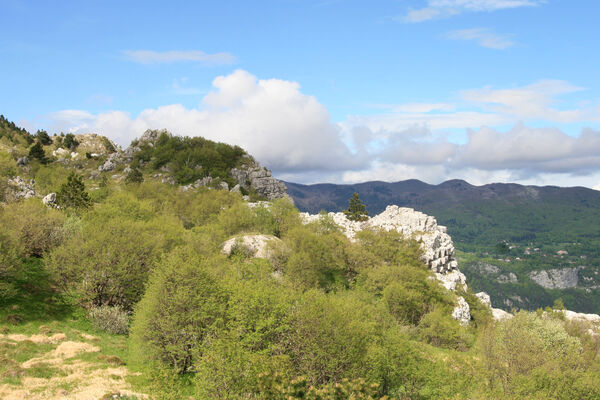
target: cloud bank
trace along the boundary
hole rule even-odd
[[[589,121],[599,121],[597,106],[590,105],[586,108],[570,108],[561,103],[560,97],[584,89],[559,80],[544,80],[520,87],[501,89],[489,87],[461,91],[455,103],[413,103],[378,106],[386,111],[381,114],[348,116],[343,122],[333,122],[326,108],[315,97],[302,93],[299,83],[276,79],[261,80],[242,69],[229,74],[215,78],[210,92],[203,97],[197,109],[175,104],[145,110],[135,117],[121,111],[93,114],[79,110],[64,110],[53,114],[51,129],[75,132],[97,132],[108,136],[124,147],[147,129],[165,128],[178,135],[199,136],[241,146],[284,179],[308,183],[321,181],[354,182],[375,179],[393,181],[415,178],[435,183],[452,178],[464,178],[476,184],[494,181],[517,181],[525,183],[582,184],[592,187],[600,181],[600,131],[592,128],[582,128],[575,137],[550,124]],[[538,121],[535,127],[518,121]],[[495,127],[508,125],[513,127],[500,129]]]

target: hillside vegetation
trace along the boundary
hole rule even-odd
[[[493,303],[508,310],[512,307],[532,310],[550,305],[557,299],[562,299],[567,308],[581,312],[598,313],[600,309],[599,273],[600,259],[600,192],[582,187],[570,188],[525,186],[514,184],[493,184],[476,186],[457,180],[431,185],[415,180],[394,183],[370,182],[353,185],[302,185],[287,183],[288,191],[301,211],[317,212],[322,209],[329,211],[339,211],[345,208],[352,193],[357,192],[371,214],[381,212],[389,203],[409,207],[435,216],[439,223],[446,226],[460,254],[458,259],[462,270],[475,291],[484,290],[491,295]],[[576,269],[577,285],[560,289],[541,286],[530,277],[538,271]],[[482,272],[480,264],[482,262],[500,271],[496,273]],[[507,280],[499,277],[513,272],[515,279]]]
[[[154,179],[161,155],[167,160],[183,160],[178,151],[194,153],[188,143],[201,143],[204,148],[209,141],[170,140],[152,150],[139,146],[143,156],[133,155],[131,164],[98,174],[107,154],[59,161],[51,158],[45,165],[33,158],[26,166],[17,166],[16,156],[27,152],[27,147],[3,155],[7,166],[2,179],[18,175],[26,181],[33,178],[39,195],[56,191],[59,208],[43,205],[39,197],[5,201],[0,208],[0,358],[0,394],[8,398],[68,398],[75,393],[104,391],[104,398],[209,399],[590,399],[600,398],[599,339],[597,327],[587,322],[569,322],[553,310],[517,313],[513,319],[494,323],[489,310],[471,293],[460,293],[471,305],[472,321],[463,327],[450,316],[458,295],[443,288],[420,260],[419,243],[394,232],[364,230],[351,243],[327,216],[304,226],[297,210],[286,198],[262,204],[249,204],[239,193],[202,187],[187,190]],[[242,235],[260,234],[270,239],[265,256],[258,258],[254,250],[243,244]],[[217,152],[226,159],[223,169],[237,162],[239,150]],[[125,168],[138,169],[142,179],[126,180]],[[228,255],[222,251],[224,241],[239,238]],[[169,167],[177,172],[177,161]]]

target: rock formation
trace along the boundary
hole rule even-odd
[[[568,268],[545,270],[533,271],[529,273],[529,276],[535,283],[548,289],[564,289],[577,287],[579,282],[579,270],[583,267],[577,267],[575,268]]]
[[[237,247],[241,247],[243,251],[247,251],[252,257],[259,258],[270,258],[271,246],[277,243],[281,243],[280,239],[274,236],[268,235],[244,235],[229,239],[223,244],[222,251],[229,256]]]
[[[35,188],[35,183],[33,179],[28,182],[18,176],[12,179],[8,179],[8,187],[7,198],[18,200],[19,199],[25,199],[37,196],[36,195]]]
[[[241,188],[248,190],[253,189],[260,195],[263,196],[269,200],[273,200],[279,198],[288,197],[287,192],[287,188],[284,183],[274,178],[269,170],[255,163],[247,167],[233,168],[230,172],[231,176],[237,181]]]
[[[350,240],[355,240],[356,233],[364,229],[375,228],[384,229],[388,231],[395,230],[420,242],[422,251],[422,261],[434,272],[437,279],[448,290],[466,289],[466,277],[460,272],[455,256],[455,249],[451,238],[446,232],[446,228],[438,225],[435,218],[409,208],[399,207],[395,205],[387,206],[385,211],[363,222],[353,221],[347,219],[344,213],[328,213],[329,217],[338,225]],[[458,303],[453,312],[453,317],[463,324],[467,324],[470,319],[470,312],[468,304],[463,298],[459,296]],[[319,220],[320,215],[313,215],[306,213],[300,213],[303,223],[308,223]]]

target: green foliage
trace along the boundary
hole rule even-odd
[[[28,147],[34,140],[33,136],[28,133],[25,129],[17,126],[12,121],[8,121],[3,115],[0,115],[0,142],[6,139],[7,144],[14,145],[19,145],[24,147]]]
[[[99,330],[114,334],[127,334],[129,329],[129,313],[118,306],[110,306],[104,305],[102,306],[89,308],[88,316],[94,327]]]
[[[158,138],[154,144],[145,143],[141,144],[141,151],[135,155],[136,162],[149,162],[149,167],[153,170],[157,170],[164,166],[168,167],[178,184],[187,184],[206,176],[217,177],[231,185],[236,184],[229,175],[229,171],[240,164],[247,155],[240,147],[215,142],[199,137],[187,137],[171,136],[165,132],[157,132]]]
[[[352,381],[345,379],[338,383],[331,383],[318,388],[312,385],[305,377],[301,377],[294,379],[285,379],[279,374],[261,374],[259,384],[260,398],[266,400],[278,400],[283,399],[292,400],[296,399],[315,400],[345,400],[349,399],[358,400],[373,400],[378,399],[378,384],[369,384],[363,379],[359,378]],[[394,400],[386,396],[381,398],[381,400]]]
[[[423,317],[419,324],[419,334],[422,339],[435,346],[461,350],[466,350],[473,341],[473,337],[468,333],[466,329],[460,326],[458,322],[451,317],[451,309],[447,308],[438,307]]]
[[[144,181],[143,175],[139,169],[135,167],[131,168],[126,177],[125,180],[126,183],[140,183]]]
[[[355,192],[351,198],[350,197],[348,209],[345,210],[344,213],[349,220],[354,221],[366,221],[368,218],[368,213],[365,205],[361,201],[359,197],[358,193]]]
[[[329,296],[317,291],[309,291],[303,297],[302,301],[290,315],[290,329],[285,340],[286,352],[290,357],[298,375],[305,376],[311,385],[322,385],[331,382],[339,382],[344,378],[353,378],[364,376],[369,368],[364,362],[368,349],[376,330],[375,320],[368,316],[373,310],[358,298],[350,295]]]
[[[66,134],[62,142],[64,147],[71,150],[75,150],[79,144],[79,143],[75,138],[74,134],[68,133],[70,134]]]
[[[287,263],[284,268],[286,275],[296,284],[305,289],[314,288],[319,288],[330,290],[347,286],[348,271],[345,261],[345,247],[347,240],[340,234],[336,232],[324,234],[313,233],[308,227],[298,227],[288,232],[287,242],[291,250]]]
[[[121,218],[104,219],[101,214],[91,214],[84,219],[82,228],[67,241],[52,251],[47,258],[47,266],[63,289],[75,295],[79,302],[86,307],[107,305],[120,306],[129,311],[141,297],[148,277],[155,263],[163,252],[168,251],[179,241],[177,228],[171,231],[172,223],[168,220],[160,220],[147,222]]]
[[[15,203],[11,203],[5,206],[0,214],[0,225],[7,228],[4,233],[11,236],[13,241],[19,248],[19,254],[23,257],[41,257],[61,243],[64,236],[63,225],[65,221],[65,216],[58,211],[49,208],[45,206],[37,199],[27,199],[29,200]]]
[[[195,359],[202,356],[203,342],[219,331],[225,322],[227,298],[227,294],[203,266],[207,261],[182,251],[165,257],[153,274],[143,299],[136,307],[134,321],[131,329],[132,344],[138,358],[162,363],[178,373],[185,373],[193,366]]]
[[[57,194],[57,203],[61,208],[70,209],[77,211],[83,210],[89,208],[92,204],[89,195],[85,189],[85,185],[81,176],[74,172],[71,172],[67,178],[67,182],[63,184]]]
[[[581,361],[581,353],[582,347],[580,338],[569,335],[560,319],[550,318],[542,314],[519,312],[515,317],[500,324],[489,326],[484,332],[481,338],[481,348],[489,385],[507,396],[514,396],[521,391],[543,392],[548,389],[541,384],[540,375],[550,373],[554,379],[558,378],[563,374],[582,366]],[[523,388],[531,383],[532,377],[537,389]]]
[[[29,152],[29,156],[31,159],[35,159],[39,161],[40,163],[45,164],[49,162],[48,158],[47,158],[44,150],[40,141],[38,141],[30,148]]]
[[[46,146],[52,144],[52,140],[51,138],[45,130],[38,130],[36,133],[37,139],[42,145]]]

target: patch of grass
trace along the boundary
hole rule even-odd
[[[67,376],[67,373],[58,368],[54,367],[42,362],[30,366],[30,368],[24,369],[24,375],[36,378],[40,378],[49,379],[54,377],[63,376]]]

